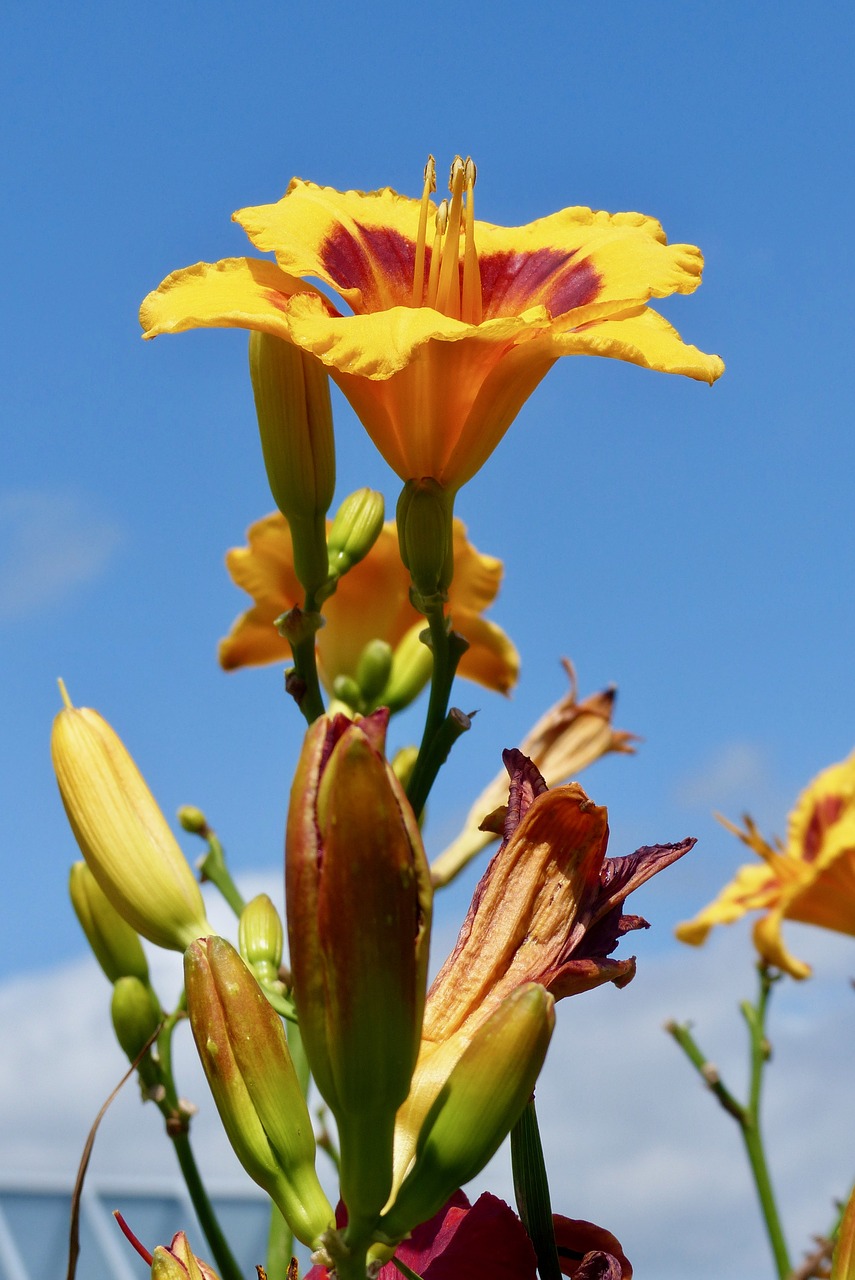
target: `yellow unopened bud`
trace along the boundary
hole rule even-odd
[[[412,1168],[404,1180],[391,1208],[380,1221],[380,1230],[389,1242],[400,1240],[417,1225],[433,1216],[456,1189],[474,1177],[487,1163],[520,1116],[532,1092],[544,1060],[554,1025],[554,998],[540,985],[532,982],[517,989],[502,1002],[479,1030],[457,1063],[421,1126]]]
[[[383,528],[385,509],[383,495],[368,488],[361,488],[345,498],[336,514],[328,535],[329,573],[335,578],[340,577],[363,559],[373,547]]]
[[[335,1217],[318,1180],[314,1165],[316,1145],[311,1120],[290,1056],[282,1024],[252,974],[236,951],[223,938],[209,937],[190,945],[185,955],[185,978],[189,1017],[198,1052],[222,1122],[233,1149],[249,1175],[268,1193],[297,1237],[312,1248],[332,1225]]]
[[[249,362],[263,452],[270,487],[277,505],[290,524],[296,573],[307,592],[314,592],[324,583],[328,574],[325,520],[335,489],[335,454],[328,374],[320,360],[286,341],[254,330],[249,340]]]
[[[421,603],[431,604],[437,599],[445,599],[453,574],[453,518],[454,492],[446,489],[431,477],[407,480],[398,501],[396,517],[401,558],[411,577],[414,605],[424,611]]]
[[[240,954],[262,983],[277,982],[283,953],[284,933],[282,922],[271,899],[264,893],[249,901],[241,914],[239,922],[239,944]]]
[[[138,934],[118,913],[101,889],[85,862],[81,861],[72,865],[69,877],[69,892],[73,907],[95,957],[110,982],[115,984],[121,977],[132,976],[144,982],[148,982],[148,965]]]
[[[162,947],[182,951],[196,938],[212,932],[206,916],[200,888],[163,815],[127,750],[107,722],[95,710],[68,705],[55,717],[51,741],[53,764],[67,816],[81,851],[95,879],[116,910],[139,934]]]

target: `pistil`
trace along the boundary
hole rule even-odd
[[[418,307],[422,305],[424,290],[424,272],[427,224],[431,203],[430,196],[436,189],[436,169],[434,155],[429,155],[424,171],[424,183],[421,204],[414,270],[412,297],[412,307]]]
[[[452,163],[449,184],[452,199],[448,219],[448,225],[442,257],[436,304],[437,309],[454,319],[460,317],[460,289],[458,264],[461,217],[466,174],[463,159],[458,154]]]

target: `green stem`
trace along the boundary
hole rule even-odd
[[[171,1135],[183,1177],[195,1211],[212,1253],[221,1280],[243,1280],[242,1272],[229,1247],[203,1183],[186,1132]]]
[[[515,1196],[520,1218],[533,1244],[537,1258],[537,1267],[541,1280],[561,1280],[561,1268],[555,1240],[549,1187],[533,1096],[511,1132],[511,1153]]]
[[[756,1006],[746,1001],[740,1007],[749,1029],[750,1051],[749,1099],[746,1105],[742,1105],[721,1081],[718,1070],[705,1056],[687,1028],[670,1021],[665,1028],[684,1052],[722,1106],[738,1123],[753,1177],[763,1219],[779,1280],[787,1280],[792,1270],[782,1225],[773,1190],[761,1132],[760,1111],[764,1067],[769,1058],[769,1048],[765,1030],[765,1023],[771,989],[777,979],[767,966],[759,965],[760,988]]]
[[[407,791],[408,798],[416,815],[421,814],[439,770],[447,757],[454,740],[468,727],[468,721],[460,727],[446,723],[454,717],[447,717],[447,710],[454,678],[459,661],[468,646],[466,641],[450,629],[443,605],[432,606],[426,615],[429,627],[433,664],[429,702],[421,744]]]
[[[295,667],[286,677],[286,690],[293,695],[309,726],[326,712],[317,669],[316,632],[322,622],[318,602],[314,594],[307,593],[302,611],[296,608],[282,618],[291,619],[291,625],[282,632],[290,642]]]
[[[234,882],[227,867],[223,846],[214,832],[208,829],[205,836],[208,851],[197,864],[203,880],[211,883],[216,887],[236,916],[240,916],[246,905],[245,901]]]

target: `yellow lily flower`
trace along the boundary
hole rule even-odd
[[[750,816],[744,816],[744,829],[719,819],[763,860],[761,864],[744,865],[716,898],[692,920],[677,926],[678,939],[695,946],[703,943],[714,925],[731,923],[753,910],[766,912],[754,925],[753,939],[762,961],[800,979],[810,976],[811,967],[791,954],[785,946],[781,931],[784,918],[855,936],[855,752],[848,759],[821,772],[803,792],[789,818],[787,843],[771,845],[761,836]]]
[[[634,753],[636,734],[614,729],[611,722],[617,690],[612,686],[578,701],[576,672],[569,660],[563,659],[562,664],[570,682],[570,690],[540,718],[520,745],[521,752],[534,763],[543,775],[548,786],[553,787],[575,776],[583,769],[610,752]],[[471,807],[461,832],[430,866],[433,887],[441,887],[448,883],[481,851],[501,834],[508,789],[506,772],[502,771],[492,780]]]
[[[403,481],[431,477],[452,493],[473,476],[490,456],[523,404],[559,356],[578,354],[606,356],[712,383],[724,371],[721,359],[684,343],[664,318],[647,305],[650,299],[694,292],[701,280],[703,257],[695,245],[668,245],[659,221],[638,213],[609,213],[573,206],[522,227],[503,228],[474,219],[475,165],[457,156],[451,168],[450,201],[432,202],[436,169],[429,158],[421,202],[390,190],[340,192],[295,178],[277,203],[242,209],[233,215],[258,250],[275,253],[277,261],[237,257],[173,272],[142,304],[140,319],[146,337],[200,327],[236,327],[265,332],[284,339],[319,358],[352,405],[378,449]],[[318,279],[335,291],[354,314],[344,314],[306,278]]]
[[[360,658],[369,642],[380,638],[395,650],[414,631],[421,631],[426,624],[409,600],[409,576],[400,559],[395,522],[387,522],[368,555],[340,579],[336,592],[324,605],[326,625],[316,634],[319,674],[329,692],[338,676],[356,677]],[[273,625],[279,614],[302,602],[304,593],[295,573],[290,532],[286,520],[277,512],[253,524],[248,531],[249,547],[229,550],[225,561],[233,580],[253,597],[254,607],[239,617],[219,648],[220,663],[227,669],[287,660],[292,650]],[[449,590],[449,610],[454,626],[471,644],[460,663],[458,674],[506,694],[518,679],[519,655],[504,631],[481,615],[497,595],[502,574],[501,561],[478,552],[467,540],[465,524],[455,518],[453,531],[456,574]],[[420,643],[416,649],[429,658],[428,651]]]

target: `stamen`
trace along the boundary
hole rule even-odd
[[[448,201],[443,199],[438,207],[435,220],[435,229],[430,268],[426,306],[436,308],[437,291],[442,253],[442,238],[447,227],[449,210]]]
[[[424,290],[424,270],[427,222],[429,210],[431,206],[430,197],[436,190],[436,167],[433,155],[429,155],[424,171],[424,182],[416,247],[412,295],[412,307],[418,307],[422,305]]]
[[[460,316],[460,292],[458,267],[460,228],[465,177],[465,167],[461,156],[456,156],[452,164],[449,186],[452,196],[437,295],[437,309],[454,319]]]
[[[466,202],[464,259],[462,300],[462,318],[466,323],[480,324],[482,319],[482,299],[480,269],[475,241],[474,188],[477,172],[474,162],[469,156],[465,163]]]
[[[114,1210],[113,1215],[116,1221],[123,1233],[147,1265],[151,1266],[153,1260],[153,1256],[142,1244],[130,1228],[121,1214],[118,1210]]]

